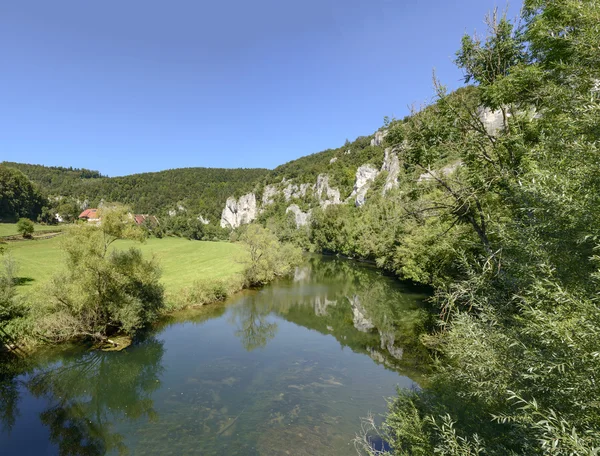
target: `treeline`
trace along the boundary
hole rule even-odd
[[[96,207],[103,201],[116,201],[128,205],[137,213],[146,213],[158,215],[167,215],[169,211],[187,214],[188,218],[195,218],[200,215],[217,225],[226,200],[230,195],[239,195],[252,190],[256,181],[268,173],[266,169],[185,168],[111,178],[102,176],[96,171],[12,163],[4,162],[4,166],[18,169],[33,181],[57,208],[62,204],[76,205],[80,207],[86,200],[90,207]],[[67,208],[63,208],[63,212],[73,213]]]
[[[361,453],[377,454],[369,444],[371,434],[379,432],[397,455],[592,455],[600,452],[600,382],[600,302],[598,297],[600,220],[600,149],[600,7],[592,0],[526,0],[519,28],[505,17],[494,14],[488,19],[489,35],[481,38],[465,36],[455,61],[473,87],[448,95],[441,83],[436,83],[437,103],[391,125],[384,146],[397,150],[402,163],[399,188],[382,199],[377,185],[369,191],[367,204],[359,209],[350,204],[313,210],[311,225],[297,231],[291,214],[273,210],[261,220],[286,238],[309,248],[375,260],[378,265],[394,271],[399,277],[433,285],[439,313],[438,330],[421,338],[434,360],[434,372],[420,391],[400,391],[382,428],[371,427],[356,443]],[[497,129],[481,121],[483,113],[498,116]]]

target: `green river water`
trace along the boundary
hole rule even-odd
[[[381,416],[386,411],[386,398],[393,396],[397,387],[417,387],[423,358],[416,337],[428,317],[422,303],[427,294],[385,276],[369,265],[327,257],[312,256],[291,278],[276,282],[260,290],[245,291],[224,304],[215,304],[164,319],[122,352],[103,352],[77,347],[49,351],[12,368],[0,382],[0,455],[54,455],[152,454],[163,455],[355,455],[352,439],[360,429],[361,419],[371,413]]]

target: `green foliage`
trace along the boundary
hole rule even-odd
[[[19,234],[20,234],[25,238],[31,238],[34,232],[34,225],[32,221],[26,218],[20,218],[17,223],[16,227]]]
[[[1,262],[0,267],[0,344],[7,344],[12,342],[14,338],[10,334],[14,332],[15,320],[24,316],[24,311],[23,307],[18,300],[16,295],[15,282],[17,267],[13,259],[8,254],[0,257]]]
[[[26,217],[35,220],[40,213],[46,202],[37,187],[21,172],[4,164],[0,164],[0,220],[9,221],[22,217]]]
[[[290,244],[282,244],[271,231],[259,225],[254,224],[248,226],[240,237],[240,241],[245,245],[248,255],[247,264],[245,274],[246,279],[250,285],[259,285],[267,283],[271,281],[275,278],[289,274],[292,270],[301,260],[301,253],[300,249]]]
[[[225,280],[205,279],[197,280],[190,286],[184,288],[179,295],[176,303],[170,306],[170,310],[193,307],[223,301],[243,288],[244,281],[242,276],[234,276]]]
[[[161,220],[166,219],[168,211],[175,210],[181,205],[186,211],[179,211],[181,216],[194,220],[200,215],[208,219],[215,225],[218,221],[227,198],[234,194],[238,195],[251,191],[255,181],[269,173],[264,169],[237,169],[185,168],[111,178],[105,177],[96,171],[11,163],[5,163],[6,166],[19,169],[42,188],[46,195],[64,197],[56,202],[57,212],[68,215],[68,219],[76,215],[71,203],[88,201],[90,206],[98,206],[101,201],[116,201],[129,206],[134,212],[161,216]]]
[[[66,255],[66,270],[54,277],[44,293],[44,299],[33,310],[33,331],[39,337],[50,342],[58,342],[78,337],[88,337],[103,341],[114,332],[121,331],[130,334],[155,319],[163,306],[163,287],[159,283],[160,271],[154,260],[145,260],[140,250],[132,248],[125,251],[109,250],[109,246],[117,239],[143,240],[144,232],[128,218],[126,209],[122,207],[102,209],[102,222],[100,226],[84,225],[73,227],[63,241],[63,248]]]

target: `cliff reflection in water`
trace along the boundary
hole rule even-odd
[[[246,298],[261,304],[263,314],[273,313],[289,321],[320,332],[333,335],[340,343],[356,352],[367,354],[376,362],[406,373],[414,368],[422,368],[428,357],[418,338],[433,321],[432,316],[423,304],[428,295],[428,289],[399,282],[394,278],[383,275],[371,266],[330,257],[314,257],[309,258],[306,265],[296,269],[293,279],[278,282],[274,285],[259,292],[260,296]]]

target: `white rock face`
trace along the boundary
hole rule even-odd
[[[308,224],[310,220],[311,216],[311,211],[304,212],[300,209],[298,205],[292,203],[286,210],[286,214],[292,212],[295,217],[296,227],[299,228]]]
[[[228,198],[224,209],[223,209],[221,221],[220,223],[222,228],[236,228],[243,224],[251,223],[257,217],[257,210],[256,197],[254,193],[250,193],[240,197],[238,201],[232,197]]]
[[[503,114],[501,110],[492,111],[491,109],[487,108],[481,108],[479,111],[479,118],[485,127],[487,132],[490,136],[494,136],[501,130],[505,127],[504,121]],[[509,113],[507,113],[507,117],[511,117]]]
[[[264,189],[262,197],[262,202],[263,206],[267,206],[272,204],[274,203],[274,199],[273,198],[279,194],[279,192],[276,185],[267,185]]]
[[[305,183],[303,184],[301,184],[300,187],[298,195],[300,195],[297,197],[305,197],[309,190],[312,191],[314,190],[315,186],[315,184]]]
[[[295,184],[294,184],[289,183],[288,186],[283,189],[284,199],[285,197],[286,202],[288,202],[292,197],[295,193],[299,191],[299,187]]]
[[[315,195],[320,202],[320,205],[325,208],[330,205],[335,204],[341,204],[340,191],[336,188],[331,188],[329,185],[329,176],[326,174],[321,174],[317,177],[317,181],[315,191]]]
[[[431,170],[427,172],[420,175],[417,182],[429,181],[433,180],[437,177],[445,176],[449,175],[453,173],[461,166],[463,162],[459,161],[448,165],[444,167],[439,170]]]
[[[197,218],[202,224],[206,225],[210,223],[210,221],[202,216],[203,215],[199,215]]]
[[[363,165],[358,168],[356,174],[356,178],[354,187],[350,197],[355,197],[355,202],[356,206],[362,206],[365,202],[366,194],[371,184],[375,179],[379,173],[377,169],[372,166],[367,164],[368,165]]]
[[[348,298],[350,302],[353,312],[353,321],[354,327],[358,330],[362,332],[368,332],[376,327],[372,323],[366,316],[364,308],[363,308],[357,295],[355,295],[351,298]]]
[[[333,157],[330,161],[329,163],[331,164],[335,163],[338,159],[337,157]]]
[[[284,188],[283,192],[286,202],[290,201],[290,199],[297,198],[305,197],[308,191],[314,188],[314,184],[306,183],[300,185],[289,183],[287,187]]]
[[[382,166],[381,171],[387,171],[388,174],[386,180],[383,190],[383,196],[389,191],[397,187],[398,187],[398,177],[400,170],[400,164],[398,156],[396,152],[393,152],[391,147],[385,148],[384,162]]]
[[[377,131],[374,136],[374,137],[371,141],[370,145],[373,146],[381,146],[383,143],[384,139],[388,133],[388,130],[384,130],[380,131]]]

